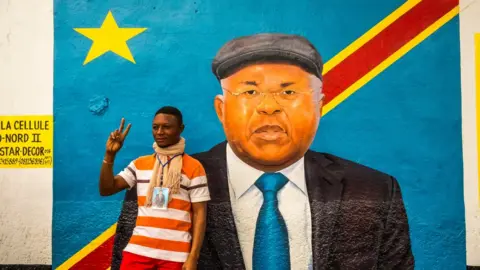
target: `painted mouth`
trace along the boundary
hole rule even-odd
[[[265,125],[255,130],[255,133],[272,132],[285,132],[283,128],[278,125]]]
[[[279,139],[282,137],[286,136],[286,132],[285,131],[281,126],[277,125],[264,125],[254,131],[254,135],[259,138],[265,140],[270,141],[274,141]]]

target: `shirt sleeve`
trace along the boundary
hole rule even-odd
[[[199,165],[196,169],[190,182],[190,184],[188,188],[188,192],[190,197],[190,200],[192,203],[209,201],[210,200],[210,196],[209,192],[207,179],[205,171],[202,165],[200,163]]]
[[[122,177],[128,184],[130,186],[129,190],[130,189],[136,184],[137,180],[137,170],[135,166],[134,161],[131,161],[129,165],[122,170],[118,175]]]

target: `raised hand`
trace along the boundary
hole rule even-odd
[[[125,120],[123,117],[121,120],[120,127],[116,130],[112,132],[111,133],[107,141],[106,145],[106,149],[107,153],[112,154],[116,154],[121,148],[125,139],[128,134],[132,124],[128,124],[124,131],[124,126]]]

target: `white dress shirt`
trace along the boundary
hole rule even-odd
[[[296,270],[311,269],[312,260],[311,237],[311,215],[305,179],[304,160],[303,158],[295,163],[279,172],[287,177],[289,181],[278,193],[277,197],[279,201],[279,210],[283,217],[287,227],[289,240],[291,269]],[[258,214],[263,202],[263,193],[253,184],[264,172],[256,169],[241,161],[234,153],[228,143],[226,151],[230,198],[237,231],[246,269],[248,270],[252,269],[252,260],[255,231]]]

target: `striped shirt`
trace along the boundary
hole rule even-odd
[[[185,262],[189,254],[191,248],[192,210],[191,203],[210,201],[210,198],[205,171],[203,167],[199,161],[186,154],[183,155],[183,160],[181,186],[179,194],[175,194],[171,195],[172,199],[168,204],[168,210],[161,210],[149,208],[144,206],[150,179],[152,175],[154,165],[157,155],[153,154],[148,156],[143,156],[131,162],[119,175],[129,184],[130,188],[137,184],[138,206],[138,214],[133,234],[128,244],[125,249],[125,251],[139,255],[157,259],[178,262]]]

